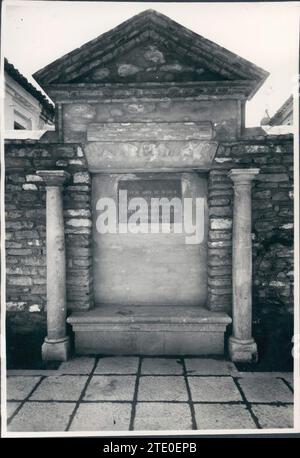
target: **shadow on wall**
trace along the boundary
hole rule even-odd
[[[238,364],[239,370],[254,371],[293,371],[293,360],[292,353],[293,345],[292,341],[294,330],[293,301],[293,230],[284,233],[272,231],[266,239],[256,241],[256,253],[253,268],[254,281],[253,288],[253,334],[258,346],[259,361],[255,364]]]
[[[60,362],[44,362],[41,358],[41,347],[46,335],[46,314],[42,313],[18,312],[15,313],[9,312],[6,317],[6,343],[7,369],[55,369],[59,366]]]

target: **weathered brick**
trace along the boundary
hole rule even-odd
[[[289,177],[287,173],[262,173],[264,174],[260,174],[255,178],[259,181],[268,182],[277,182],[275,183],[289,181]]]
[[[66,224],[70,226],[77,227],[91,227],[92,225],[92,221],[89,219],[78,218],[78,219],[73,218],[66,221]]]
[[[15,286],[28,286],[32,285],[32,278],[28,276],[24,277],[14,277],[12,276],[8,278],[8,285]]]
[[[26,181],[29,182],[43,182],[43,181],[42,177],[39,176],[35,174],[28,174],[30,175],[26,175]]]
[[[78,172],[74,174],[73,179],[74,184],[82,183],[86,184],[90,184],[91,180],[90,178],[90,174],[87,172]]]
[[[218,278],[209,278],[208,283],[211,287],[219,287],[230,286],[232,282],[230,277],[224,278],[220,277]]]
[[[212,216],[231,216],[232,214],[232,208],[224,206],[220,206],[222,207],[210,207],[209,211],[209,215]]]
[[[217,230],[209,230],[209,240],[231,240],[232,236],[232,232],[229,229],[225,231]]]
[[[75,217],[91,217],[91,211],[88,209],[67,209],[69,210],[65,210],[64,213],[66,216]]]
[[[232,219],[215,219],[211,218],[210,221],[210,225],[211,229],[221,230],[224,229],[231,229],[232,227]]]
[[[226,240],[224,241],[218,241],[208,242],[208,247],[211,248],[222,248],[231,247],[232,243],[231,240]]]

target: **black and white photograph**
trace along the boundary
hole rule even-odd
[[[105,437],[233,435],[291,434],[300,432],[299,226],[299,2],[135,2],[3,0],[1,20],[1,437]]]

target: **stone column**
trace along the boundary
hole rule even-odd
[[[259,169],[233,169],[228,173],[234,184],[233,236],[232,280],[233,288],[233,330],[232,335],[229,339],[229,354],[232,361],[249,362],[257,359],[257,346],[252,336],[252,248],[251,225],[251,195],[252,181],[259,172]]]
[[[64,182],[68,179],[69,174],[62,170],[37,171],[37,174],[43,178],[46,184],[46,220],[47,242],[47,336],[42,346],[42,359],[49,360],[63,361],[67,360],[69,352],[69,338],[66,334],[66,268],[65,249],[62,190]]]

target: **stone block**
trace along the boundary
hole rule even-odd
[[[89,219],[80,218],[76,219],[74,218],[72,219],[68,219],[66,222],[67,225],[74,227],[91,227],[92,225],[92,221]]]
[[[232,214],[232,208],[224,206],[218,207],[211,206],[209,210],[209,214],[211,217],[226,216],[231,216]]]
[[[209,240],[213,241],[216,240],[231,240],[232,238],[232,234],[230,230],[220,231],[222,230],[209,230]]]
[[[19,277],[15,276],[13,277],[11,276],[10,278],[9,276],[7,281],[9,286],[28,286],[32,285],[33,281],[31,277]]]
[[[138,401],[188,401],[188,395],[185,381],[183,377],[177,376],[142,376],[139,380],[138,397]]]
[[[257,418],[260,425],[263,429],[291,428],[293,428],[294,424],[293,413],[293,406],[289,405],[284,406],[262,405],[252,405],[251,408],[254,414]]]
[[[246,406],[242,405],[206,404],[195,404],[194,406],[196,423],[197,423],[197,429],[202,430],[208,429],[212,430],[217,429],[227,430],[236,429],[255,429],[256,426]]]
[[[277,183],[280,182],[284,182],[289,181],[289,176],[285,173],[261,173],[263,174],[259,174],[256,178],[258,181],[269,182],[273,182]]]
[[[30,398],[30,400],[35,401],[77,401],[79,398],[85,386],[88,377],[83,375],[59,375],[55,376],[50,376],[44,379],[38,387]]]
[[[119,357],[108,357],[100,358],[94,373],[97,374],[135,374],[137,373],[139,361],[137,357]]]
[[[27,402],[24,405],[8,426],[8,431],[13,432],[32,432],[36,433],[41,432],[49,432],[51,431],[60,432],[64,431],[70,421],[70,417],[75,407],[75,403],[28,402]]]
[[[231,377],[206,377],[188,376],[188,382],[191,390],[192,400],[195,402],[221,402],[242,401],[241,395],[236,385]]]
[[[290,389],[286,386],[284,382],[270,374],[269,376],[263,377],[245,377],[239,380],[239,383],[249,403],[250,402],[293,402],[293,394]]]
[[[93,401],[127,401],[132,402],[133,400],[136,376],[116,376],[100,375],[96,375],[92,377],[85,393],[84,400]]]
[[[22,185],[22,189],[26,191],[37,191],[38,189],[36,185],[35,184],[27,183]]]
[[[136,412],[134,424],[134,430],[139,431],[150,431],[155,430],[159,431],[170,430],[192,430],[192,422],[190,408],[187,403],[176,404],[172,403],[162,403],[156,402],[156,404],[144,402],[142,403],[138,403],[136,407]]]
[[[210,221],[210,228],[213,230],[222,230],[231,229],[232,227],[232,219],[228,219],[218,218],[220,219],[211,218]]]
[[[7,378],[7,400],[23,400],[28,397],[28,396],[37,385],[42,377],[28,376],[12,376]]]
[[[68,209],[64,211],[64,214],[68,217],[86,217],[90,218],[91,216],[91,211],[88,209]]]
[[[231,240],[227,240],[223,241],[223,240],[221,241],[216,241],[208,242],[208,247],[211,248],[224,248],[231,247],[232,243]]]
[[[177,374],[182,376],[183,370],[182,361],[175,358],[143,358],[141,370],[141,374],[164,375],[162,374],[171,375]]]
[[[6,304],[6,310],[9,312],[22,311],[26,310],[27,304],[27,302],[21,301],[7,301]]]
[[[11,418],[12,416],[16,411],[21,404],[21,402],[7,402],[6,405],[7,419]]]
[[[75,415],[70,428],[70,431],[124,431],[128,431],[129,429],[131,414],[131,404],[121,403],[114,402],[114,403],[109,402],[103,403],[81,403]]]
[[[237,373],[237,369],[233,363],[229,361],[207,358],[185,358],[185,362],[186,370],[189,375],[234,375]]]
[[[84,357],[76,357],[62,363],[59,367],[58,371],[62,374],[77,374],[86,375],[90,374],[94,366],[95,362],[95,358],[91,357],[86,357],[82,356]]]
[[[91,180],[90,178],[90,174],[87,172],[78,172],[74,174],[73,179],[74,184],[82,184],[80,183],[86,184],[90,184]]]

